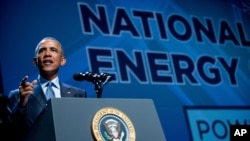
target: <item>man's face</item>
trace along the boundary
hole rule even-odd
[[[57,41],[49,39],[41,42],[39,48],[38,47],[36,58],[35,56],[34,60],[39,69],[40,73],[46,75],[51,74],[53,75],[57,74],[58,71],[60,66],[65,64],[66,61],[65,58],[62,53],[62,49],[59,45]]]

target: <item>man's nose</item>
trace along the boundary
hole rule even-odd
[[[50,50],[46,50],[45,53],[46,57],[47,56],[51,55],[51,51]]]

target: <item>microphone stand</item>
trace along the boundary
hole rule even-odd
[[[112,77],[106,73],[103,73],[99,74],[93,74],[97,76],[93,78],[95,78],[96,79],[92,79],[92,83],[94,83],[95,90],[97,95],[97,98],[101,98],[102,96],[103,88],[108,82],[112,80]]]
[[[102,93],[103,89],[101,88],[103,88],[101,83],[102,82],[98,80],[94,80],[93,82],[95,86],[95,90],[97,95],[97,98],[101,98],[102,97]]]

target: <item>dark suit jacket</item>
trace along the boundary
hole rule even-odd
[[[31,96],[30,94],[29,100],[26,107],[23,108],[19,106],[18,102],[19,102],[20,97],[19,90],[17,90],[19,89],[13,90],[9,93],[8,101],[8,105],[7,107],[10,114],[9,115],[9,123],[11,127],[11,132],[15,132],[17,135],[15,136],[19,136],[24,134],[30,130],[41,113],[46,106],[47,105],[47,101],[45,96],[39,83],[34,86],[34,92]],[[60,82],[60,85],[61,97],[77,97],[84,98],[87,96],[85,90],[70,86]]]

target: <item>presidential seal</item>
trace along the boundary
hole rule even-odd
[[[105,107],[96,112],[96,113],[93,118],[92,123],[92,133],[96,141],[135,141],[136,137],[135,129],[134,128],[133,124],[127,115],[121,111],[115,108],[111,107]]]

